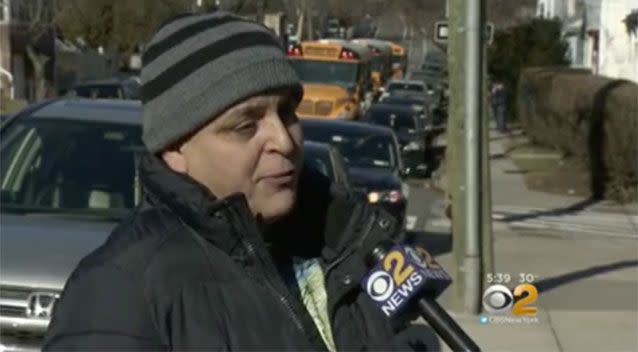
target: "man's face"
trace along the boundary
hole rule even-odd
[[[301,151],[302,131],[295,112],[297,103],[287,90],[270,94],[256,96],[234,106],[195,133],[176,150],[164,152],[163,158],[174,171],[187,174],[210,190],[216,197],[223,198],[239,191],[245,195],[252,213],[267,222],[271,222],[290,212],[296,200],[296,191],[302,158]]]

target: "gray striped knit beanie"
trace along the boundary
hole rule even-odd
[[[143,55],[143,67],[141,71],[143,115],[143,140],[147,148],[153,153],[161,151],[193,133],[232,106],[248,98],[273,89],[290,88],[299,99],[302,94],[302,88],[298,77],[286,59],[282,44],[274,34],[264,26],[224,12],[210,14],[181,16],[163,25],[150,40]]]

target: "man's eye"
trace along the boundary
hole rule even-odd
[[[235,128],[234,129],[235,131],[243,133],[247,133],[256,130],[257,125],[253,122],[248,122],[250,123],[244,123],[239,125]]]

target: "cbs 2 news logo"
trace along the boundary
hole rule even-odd
[[[414,248],[397,245],[388,252],[380,263],[375,266],[368,276],[364,277],[362,285],[366,292],[380,307],[386,316],[391,316],[400,310],[408,301],[426,282],[434,279],[449,280],[449,276],[433,262],[430,266],[427,262],[431,255],[418,247]]]
[[[533,305],[536,301],[538,297],[538,291],[534,285],[528,283],[524,283],[515,287],[513,291],[503,285],[498,284],[488,287],[485,291],[483,297],[483,307],[486,312],[492,314],[507,314],[511,312],[513,316],[535,316],[537,312],[537,308]]]

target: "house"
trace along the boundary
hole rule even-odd
[[[37,83],[35,79],[34,68],[28,54],[27,46],[31,45],[37,53],[49,57],[48,61],[44,65],[44,86],[41,86],[44,93],[50,92],[53,82],[55,57],[54,40],[54,33],[52,29],[46,30],[34,40],[33,35],[27,29],[26,23],[32,19],[26,18],[28,11],[18,5],[30,6],[25,2],[10,0],[0,0],[0,83],[1,95],[17,99],[31,101],[36,98]]]
[[[592,73],[614,78],[625,79],[638,82],[638,17],[638,1],[634,0],[538,0],[537,7],[537,16],[544,18],[556,18],[562,21],[563,25],[562,35],[568,46],[571,66],[577,68],[588,68]]]
[[[576,0],[538,0],[537,5],[537,9],[536,13],[537,17],[541,18],[550,19],[557,18],[562,19],[570,17],[574,15],[576,11]]]
[[[574,2],[574,13],[563,21],[563,39],[569,44],[569,58],[571,62],[571,66],[575,68],[585,68],[590,69],[593,73],[597,73],[597,68],[599,45],[599,34],[601,14],[600,12],[602,0],[580,0]]]
[[[600,29],[598,61],[598,73],[607,77],[631,80],[638,83],[638,1],[634,0],[603,0],[601,8]]]

